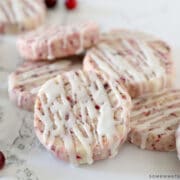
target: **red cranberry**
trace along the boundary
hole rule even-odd
[[[77,159],[81,159],[81,156],[77,155],[76,156]]]
[[[159,133],[158,138],[161,138],[161,135]]]
[[[76,8],[77,4],[77,0],[65,0],[65,4],[66,8],[71,10],[72,9]]]
[[[69,118],[69,114],[66,114],[65,116],[65,120],[68,120]]]
[[[142,113],[146,116],[149,116],[151,112],[149,111],[145,112]]]
[[[172,113],[169,115],[176,117],[177,117],[176,113]]]
[[[73,102],[71,97],[69,96],[66,97],[69,102],[72,103]]]
[[[1,170],[4,166],[5,162],[5,158],[4,154],[0,151],[0,168]]]
[[[107,84],[109,83],[105,83],[104,86],[105,89],[107,89],[109,85]]]
[[[100,106],[99,105],[95,105],[95,107],[98,111],[100,108]]]
[[[56,6],[57,2],[57,0],[45,0],[45,3],[48,8],[52,8]]]

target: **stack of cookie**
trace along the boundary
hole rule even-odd
[[[30,111],[34,111],[34,124],[36,135],[42,144],[59,158],[75,164],[93,163],[94,161],[114,157],[119,151],[120,146],[127,140],[143,149],[162,151],[171,151],[176,149],[175,132],[180,121],[180,90],[173,90],[174,74],[174,70],[170,47],[164,41],[149,35],[143,33],[126,30],[115,30],[105,33],[101,33],[97,24],[93,22],[87,22],[69,26],[52,26],[39,29],[22,36],[18,40],[17,44],[20,55],[25,59],[24,63],[14,72],[9,77],[9,95],[11,100],[19,107]],[[177,150],[180,150],[179,143],[177,132]]]

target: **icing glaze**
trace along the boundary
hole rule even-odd
[[[112,107],[107,91],[105,90],[102,82],[94,72],[90,76],[82,71],[71,71],[57,77],[45,83],[41,88],[38,94],[42,108],[43,114],[35,107],[35,113],[44,124],[43,140],[49,148],[55,143],[55,138],[59,136],[63,143],[68,155],[70,162],[77,164],[78,162],[76,158],[77,154],[84,152],[84,161],[90,164],[94,161],[93,157],[94,153],[93,146],[98,145],[103,149],[105,148],[104,139],[106,136],[107,140],[107,145],[110,152],[110,156],[112,157],[116,155],[120,144],[120,140],[114,141],[114,137],[120,139],[119,134],[125,138],[128,130],[126,122],[129,114],[130,98],[125,90],[115,83],[109,82],[109,85],[117,101],[117,106]],[[121,111],[120,119],[115,120],[114,115],[115,110]],[[122,135],[118,131],[116,126],[122,124]],[[49,108],[52,112],[53,118],[47,113]],[[77,146],[82,148],[78,153]],[[44,95],[46,96],[48,102],[45,102]],[[53,129],[53,122],[57,126]],[[122,99],[121,95],[126,97],[126,99]],[[70,97],[70,100],[66,97]]]
[[[4,24],[5,28],[5,31],[13,31],[13,28],[17,30],[21,30],[27,28],[27,29],[32,27],[30,26],[37,26],[36,21],[33,22],[36,24],[30,24],[32,23],[31,20],[38,19],[39,25],[41,22],[41,20],[43,20],[45,13],[45,7],[42,1],[38,1],[32,0],[34,1],[24,0],[1,0],[0,3],[0,23]],[[7,26],[10,25],[9,27]],[[14,27],[11,26],[13,25]]]
[[[34,101],[37,94],[42,84],[48,80],[60,74],[65,71],[76,69],[80,69],[81,67],[81,59],[82,58],[78,57],[77,58],[67,59],[48,62],[47,61],[31,62],[25,62],[21,65],[20,65],[15,72],[11,73],[8,79],[8,90],[10,98],[16,104],[20,107],[26,109],[30,111],[32,111],[34,106]],[[27,108],[25,105],[23,104],[27,104]]]
[[[150,135],[156,136],[164,134],[164,135],[168,135],[170,131],[175,133],[176,128],[180,121],[180,90],[168,90],[163,92],[138,98],[133,101],[134,106],[131,115],[131,128],[134,129],[140,134],[141,138],[141,142],[140,146],[143,150],[144,149],[146,148],[146,144]],[[136,139],[132,137],[135,136],[130,133],[132,140],[131,140],[133,143]]]
[[[176,131],[176,146],[178,159],[180,160],[180,125],[179,125]]]
[[[170,67],[166,62],[171,62],[170,51],[166,52],[160,52],[160,48],[161,49],[167,45],[163,42],[158,44],[157,39],[150,37],[152,36],[146,35],[141,36],[137,33],[133,33],[130,31],[125,32],[120,30],[103,36],[102,41],[93,48],[89,50],[85,58],[84,63],[84,70],[91,71],[95,71],[100,74],[105,74],[108,78],[112,78],[117,81],[124,82],[124,84],[130,92],[130,94],[132,93],[133,98],[144,93],[156,92],[162,89],[169,87],[171,83],[171,75],[173,78],[173,73],[167,73],[168,69],[173,69],[173,66]],[[157,44],[156,48],[151,46],[152,43]],[[158,53],[164,54],[164,57],[158,55]]]
[[[83,52],[86,48],[88,48],[94,44],[97,43],[99,35],[99,29],[97,24],[92,22],[88,22],[86,23],[82,23],[63,26],[64,25],[51,25],[47,26],[47,25],[41,28],[36,30],[35,32],[31,32],[25,35],[20,37],[17,44],[18,44],[19,51],[21,55],[27,59],[40,60],[51,60],[55,59],[59,57],[65,57],[71,55],[79,54]]]
[[[39,88],[43,82],[47,81],[46,80],[51,78],[59,74],[59,72],[61,72],[69,68],[74,66],[73,62],[69,60],[60,60],[62,61],[57,61],[51,64],[47,63],[42,64],[40,67],[34,67],[32,66],[33,64],[26,67],[22,67],[22,71],[20,74],[16,75],[15,79],[9,83],[11,88],[20,86],[21,85],[25,86],[29,86],[29,84],[33,84],[33,83],[38,82],[38,87],[34,87],[37,88]],[[33,89],[33,85],[32,86]]]

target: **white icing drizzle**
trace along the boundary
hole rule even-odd
[[[10,24],[18,27],[19,28],[22,26],[24,26],[24,28],[28,27],[31,25],[32,21],[35,17],[44,19],[43,18],[43,17],[45,13],[45,8],[42,1],[38,1],[20,0],[1,0],[0,3],[0,10],[1,8],[0,15],[0,21],[6,23],[5,26],[7,26]],[[7,27],[8,32],[10,30],[11,32],[12,28],[12,26],[10,26],[11,29],[8,29]],[[34,23],[36,23],[35,21]]]
[[[79,64],[80,67],[80,62],[73,62],[73,60],[60,60],[62,61],[58,61],[51,63],[46,63],[46,62],[39,67],[35,67],[33,63],[28,65],[27,68],[25,67],[20,68],[21,72],[20,74],[16,75],[11,75],[11,77],[9,81],[9,89],[12,89],[18,86],[22,85],[28,87],[26,88],[30,88],[30,90],[33,94],[37,93],[37,91],[44,82],[49,79],[53,77],[54,77],[60,73],[65,71],[65,70],[73,68],[77,69]]]
[[[21,107],[22,95],[23,94],[19,94],[17,103],[19,107]]]
[[[136,87],[140,95],[143,92],[149,92],[150,88],[152,89],[148,84],[148,81],[152,81],[153,86],[153,91],[157,91],[160,89],[167,87],[168,83],[166,77],[166,67],[165,63],[161,62],[160,57],[156,56],[154,50],[148,45],[149,41],[154,41],[150,38],[145,38],[146,36],[142,37],[135,33],[127,32],[129,33],[124,33],[120,31],[114,34],[119,38],[114,38],[112,33],[112,38],[106,39],[100,43],[96,47],[89,51],[87,61],[92,61],[92,63],[97,64],[98,71],[100,71],[106,74],[114,79],[119,80],[122,75],[125,79],[125,85],[133,84],[137,86]],[[135,42],[135,47],[130,43],[130,39]],[[86,58],[84,63],[86,65]],[[123,54],[119,53],[120,50]],[[136,66],[133,64],[139,64]],[[88,63],[91,64],[91,62]],[[118,35],[119,32],[119,37]]]
[[[99,55],[98,59],[96,59],[96,65],[100,58],[102,60],[105,61],[105,63],[103,62],[101,66],[100,67],[103,69],[102,65],[106,67],[106,69],[109,69],[109,71],[107,71],[107,75],[108,74],[111,72],[110,76],[114,77],[112,78],[119,79],[120,76],[124,76],[125,72],[127,76],[126,77],[128,81],[133,83],[133,81],[129,73],[128,74],[128,69],[121,68],[121,66],[119,67],[120,66],[115,66],[114,67],[113,62],[115,58],[117,62],[117,60],[113,55],[112,57],[111,53],[108,53],[108,50],[113,51],[115,50],[109,49],[111,47],[107,46],[106,48],[108,49],[104,50],[102,47],[101,51],[105,53],[101,53],[98,51],[94,51],[96,52],[95,54]],[[112,72],[114,73],[113,76],[112,76]],[[120,68],[121,70],[121,71],[119,70]],[[105,43],[104,45],[106,46]],[[100,61],[99,64],[100,65]]]
[[[74,143],[72,137],[71,133],[70,135],[70,130],[74,127],[75,123],[74,122],[75,118],[73,114],[73,113],[70,112],[70,105],[67,100],[65,90],[62,83],[63,81],[61,77],[61,76],[58,77],[59,87],[59,91],[56,93],[61,93],[62,102],[63,103],[59,105],[59,102],[55,101],[56,102],[52,108],[52,112],[54,113],[58,111],[58,112],[61,117],[62,124],[58,126],[59,128],[66,127],[67,129],[65,134],[65,130],[62,131],[64,132],[59,131],[58,130],[56,134],[53,135],[62,135],[61,138],[62,138],[64,142],[65,148],[67,150],[69,158],[71,162],[76,164],[76,157]],[[72,121],[65,121],[65,116],[68,112],[69,114],[69,119]],[[60,123],[59,122],[59,118],[57,118],[56,124]],[[51,94],[50,90],[49,93],[50,94]],[[69,126],[69,130],[68,128]]]
[[[132,65],[133,64],[128,63],[128,61],[120,56],[115,56],[111,54],[116,53],[116,51],[111,48],[112,47],[105,45],[107,44],[100,44],[99,46],[102,52],[103,51],[106,55],[109,59],[110,59],[114,66],[118,67],[120,72],[123,72],[128,71],[129,75],[130,73],[132,77],[133,77],[136,82],[141,82],[145,80],[145,79],[144,75],[138,72]]]
[[[84,123],[85,129],[88,134],[92,134],[90,132],[90,128],[88,126],[86,121],[85,120],[85,109],[83,109],[87,106],[88,100],[89,102],[87,95],[86,96],[86,91],[83,87],[82,83],[80,82],[78,77],[73,73],[75,72],[72,72],[67,75],[71,85],[72,89],[72,97],[78,96],[76,97],[79,102],[81,112],[82,120]],[[87,161],[90,165],[93,161],[92,156],[93,158],[91,146],[92,142],[92,138],[91,136],[88,138],[84,138],[82,134],[78,131],[78,129],[77,127],[74,131],[76,136],[84,147],[87,154]],[[90,108],[89,110],[91,110]],[[91,112],[90,113],[91,115]]]
[[[155,74],[156,74],[157,77],[162,76],[163,73],[164,75],[165,71],[165,70],[160,63],[160,59],[159,61],[155,55],[153,55],[152,49],[147,46],[147,44],[142,41],[139,44],[139,45],[141,48],[142,50],[143,48],[143,53],[145,54],[147,62],[151,69],[153,69]]]
[[[179,96],[179,91],[175,89],[175,90],[172,89],[171,93],[168,94],[168,96],[164,96],[167,94],[167,89],[165,90],[154,93],[153,92],[153,96],[152,97],[152,93],[146,94],[140,98],[133,99],[133,104],[134,104],[137,106],[133,108],[137,108],[138,104],[139,106],[142,101],[143,105],[147,105],[146,106],[152,103],[158,102],[157,101],[157,99],[160,99],[162,102],[161,98],[163,99],[168,97],[169,98],[173,98],[175,96]],[[151,96],[151,98],[148,97]]]
[[[113,136],[113,135],[115,131],[113,115],[112,108],[110,104],[109,100],[107,96],[107,93],[103,87],[103,85],[100,81],[96,76],[90,76],[90,77],[92,81],[96,82],[98,91],[94,91],[93,96],[97,103],[97,104],[101,105],[100,112],[100,114],[98,118],[97,131],[100,137],[106,135],[108,139]]]
[[[180,125],[179,125],[176,131],[176,146],[178,158],[180,161]]]
[[[0,21],[2,22],[6,22],[7,20],[7,18],[2,8],[2,3],[1,5],[2,1],[0,1]]]
[[[38,92],[40,88],[40,86],[38,87],[32,88],[30,91],[30,93],[36,95]]]
[[[150,127],[157,124],[159,125],[163,120],[163,123],[170,114],[179,110],[179,108],[178,108],[174,110],[173,108],[170,112],[170,110],[166,113],[160,113],[159,116],[153,117],[155,118],[151,117],[147,118],[147,122],[146,120],[145,122],[141,124],[137,124],[135,125],[138,129],[138,130],[142,131],[141,130],[147,129],[147,127]],[[171,118],[169,121],[169,119],[167,120],[171,123],[169,124],[173,123],[171,121],[172,119],[173,121],[177,118]],[[163,124],[163,128],[166,127],[168,127],[169,123],[167,122],[164,126]]]
[[[91,120],[93,121],[88,123],[90,124],[92,128],[91,131],[92,129],[92,135],[90,130],[90,133],[87,132],[88,136],[92,138],[94,137],[95,138],[95,142],[97,142],[97,144],[100,144],[99,140],[98,135],[96,132],[96,126],[95,122],[94,122],[97,117],[97,113],[95,108],[94,105],[93,101],[88,101],[87,104],[86,109],[87,107],[88,114],[90,119],[93,119]],[[82,81],[85,85],[87,87],[89,86],[88,84],[89,80],[88,79],[82,71],[79,71],[79,74],[82,80]],[[96,91],[95,86],[95,84],[93,84],[87,89],[86,87],[87,93],[86,93],[89,97],[88,97],[90,100],[90,96],[89,94],[92,94],[93,97],[93,92]],[[82,118],[84,117],[82,114]],[[89,89],[89,93],[88,92]],[[94,100],[94,97],[93,98]]]
[[[27,37],[27,41],[32,38],[33,40],[32,46],[31,44],[33,58],[36,58],[37,54],[37,50],[39,47],[40,46],[43,44],[45,46],[46,44],[47,48],[46,50],[49,52],[51,50],[48,50],[52,47],[50,47],[50,43],[48,41],[49,39],[47,38],[51,37],[51,35],[53,32],[52,33],[53,27],[51,28],[42,27],[42,28],[37,29],[37,31],[28,33],[26,37],[25,35],[23,40],[22,38],[22,42],[23,42],[25,38],[25,42]]]
[[[12,12],[10,8],[10,5],[8,3],[10,2],[2,0],[1,3],[1,5],[3,8],[7,17],[8,17],[8,19],[12,24],[14,20],[13,21],[14,18],[12,14]]]
[[[59,69],[64,69],[72,65],[72,61],[68,60],[62,60],[49,64],[51,63],[43,63],[45,64],[40,67],[34,68],[31,70],[25,71],[20,77],[23,79],[27,79],[33,75],[36,74],[46,74],[47,72],[47,71]]]
[[[134,49],[135,48],[131,45],[130,44],[129,42],[123,39],[122,40],[122,45],[126,45],[124,46],[128,48],[126,49],[129,49],[132,53],[133,51],[133,59],[131,56],[131,61],[136,63],[137,62],[141,63],[139,64],[144,63],[145,64],[139,67],[142,68],[143,71],[146,76],[149,77],[153,76],[153,69],[152,69],[145,65],[146,63],[147,65],[146,61],[142,62],[142,61],[141,59],[143,59],[144,59],[143,55],[138,51]],[[141,41],[136,38],[135,37],[136,41],[134,41],[138,44],[136,45],[140,48],[141,51],[141,48],[139,46],[139,44],[141,44]],[[140,61],[137,57],[139,57],[137,56],[141,57],[141,58]],[[139,43],[137,43],[138,41]]]
[[[83,52],[84,48],[84,42],[85,30],[85,26],[83,29],[83,27],[79,29],[79,33],[80,31],[79,36],[79,47],[76,51],[76,54],[79,54]]]
[[[64,38],[62,39],[63,45],[62,43],[62,48],[65,49],[67,48],[67,42],[68,44],[67,39],[67,34],[69,33],[70,29],[70,27],[67,27],[65,30],[65,27],[62,27],[61,33],[63,34],[59,34]]]
[[[41,12],[42,14],[42,12],[45,13],[45,12],[42,7],[42,3],[38,3],[35,1],[29,1],[27,2],[31,4],[31,6],[33,6],[35,12]],[[32,10],[32,15],[35,15],[35,13],[34,14]],[[41,2],[41,1],[40,0],[40,2]]]
[[[83,52],[85,48],[87,48],[95,43],[94,41],[91,41],[91,37],[98,37],[99,36],[98,25],[95,23],[89,22],[85,24],[81,23],[68,25],[65,26],[56,24],[57,25],[50,25],[42,26],[44,27],[38,29],[34,32],[29,33],[21,37],[19,40],[18,46],[21,51],[22,55],[27,58],[36,60],[43,59],[51,60],[59,57],[63,57],[76,54],[79,54]],[[29,48],[32,53],[32,55],[26,51],[22,50],[26,48]],[[91,32],[89,31],[92,30]]]
[[[38,12],[42,13],[42,8],[39,9],[39,11],[33,11],[36,9],[34,9],[37,4],[40,8],[40,6],[36,3],[33,2],[35,1],[28,1],[30,2],[25,1],[24,3],[28,5],[26,6],[30,6],[34,8],[33,9],[29,8],[26,8],[26,12],[27,16],[31,17],[36,16],[36,12]],[[21,18],[20,16],[19,20]],[[31,3],[33,4],[30,4]]]
[[[109,75],[110,73],[111,77],[112,77],[116,79],[118,78],[118,76],[110,67],[106,62],[100,60],[100,58],[99,58],[94,54],[93,53],[91,54],[90,55],[93,60],[95,60],[96,64],[106,73]]]
[[[47,58],[48,60],[52,60],[56,58],[55,57],[53,51],[53,47],[51,46],[52,44],[51,38],[50,40],[48,40],[47,44],[48,50],[48,54]]]
[[[46,54],[48,54],[47,58],[48,60],[52,60],[56,58],[54,54],[54,52],[56,49],[57,48],[54,42],[55,40],[56,42],[58,31],[59,33],[59,30],[55,25],[53,30],[53,28],[49,28],[52,29],[48,32],[51,34],[48,35],[47,42],[47,47],[48,53]]]
[[[25,15],[23,11],[24,11],[25,7],[23,7],[23,3],[21,2],[12,2],[12,11],[13,9],[15,16],[11,19],[14,19],[15,22],[22,22],[24,18]],[[29,9],[28,7],[27,9]]]
[[[146,95],[146,96],[134,99],[133,98],[134,109],[132,113],[130,114],[134,117],[135,117],[146,111],[150,111],[154,109],[157,110],[162,110],[164,108],[168,108],[168,106],[171,106],[179,103],[179,99],[180,95],[179,96],[179,91],[175,90],[177,91],[173,91],[167,95],[167,91],[162,92],[158,93],[151,95],[153,94]],[[168,101],[168,99],[172,99],[175,98],[175,97],[177,98],[172,101]],[[164,102],[163,106],[159,104],[162,102]],[[150,96],[151,98],[148,97]]]
[[[140,147],[143,149],[146,148],[146,144],[149,133],[156,135],[163,134],[165,133],[167,136],[168,132],[166,129],[169,127],[172,127],[172,131],[176,130],[174,126],[176,126],[180,121],[179,114],[180,116],[180,90],[167,90],[167,91],[160,93],[155,94],[157,95],[150,95],[142,98],[138,98],[134,100],[134,107],[131,116],[131,128],[133,129],[135,128],[141,135],[141,143]],[[134,141],[132,136],[132,142]]]
[[[93,163],[93,145],[100,144],[102,149],[104,146],[103,137],[107,137],[109,150],[112,157],[116,155],[120,142],[114,142],[114,137],[120,138],[117,131],[116,125],[124,124],[123,132],[125,137],[127,131],[125,133],[127,116],[129,112],[128,105],[128,101],[130,104],[130,100],[128,95],[124,90],[120,88],[116,88],[115,84],[110,84],[113,93],[117,99],[118,103],[117,107],[112,108],[109,98],[106,91],[103,86],[103,84],[96,74],[89,75],[81,71],[72,71],[66,73],[65,72],[63,76],[59,76],[54,79],[50,80],[43,85],[40,90],[38,94],[42,105],[42,110],[45,114],[43,116],[38,109],[39,108],[35,108],[35,113],[40,119],[44,124],[43,141],[48,144],[49,149],[54,143],[55,137],[60,137],[64,144],[65,149],[71,162],[77,164],[78,162],[76,158],[79,152],[81,156],[86,156],[82,157],[84,161],[90,164]],[[118,108],[122,109],[121,119],[117,121],[114,120],[114,111]],[[120,95],[120,92],[128,98],[124,101]],[[50,109],[53,115],[53,120],[48,113],[48,109]],[[72,93],[69,96],[66,87],[67,85],[70,88],[69,93]],[[47,102],[44,102],[43,95],[45,94],[47,98]],[[67,100],[67,95],[72,99],[71,101]],[[99,107],[99,110],[95,109],[96,103]],[[53,122],[56,126],[56,128],[53,128]],[[76,101],[78,104],[71,105]],[[77,113],[79,112],[81,116]]]
[[[152,132],[157,133],[164,133],[165,129],[169,127],[170,126],[175,125],[177,128],[177,124],[178,125],[180,121],[179,117],[175,117],[177,118],[169,118],[169,121],[167,118],[166,122],[165,120],[163,124],[163,122],[159,123],[160,124],[160,128],[158,129],[156,129]],[[165,125],[164,127],[164,123],[166,123]],[[174,132],[176,129],[175,127]]]

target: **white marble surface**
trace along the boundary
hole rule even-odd
[[[7,162],[5,168],[0,173],[0,179],[5,180],[56,180],[62,179],[65,180],[71,180],[74,178],[79,180],[90,179],[96,180],[102,179],[107,180],[112,178],[117,179],[124,179],[143,180],[150,179],[149,175],[175,175],[170,178],[160,178],[163,179],[180,179],[180,163],[177,159],[176,152],[162,153],[158,152],[142,151],[130,144],[126,144],[122,147],[118,156],[109,160],[98,162],[91,166],[72,167],[66,163],[59,161],[47,152],[38,142],[33,131],[32,118],[32,114],[21,110],[15,107],[9,102],[7,92],[7,76],[21,61],[15,48],[15,37],[1,37],[0,40],[0,148],[5,154],[7,158]],[[106,0],[79,0],[79,5],[77,9],[70,12],[65,10],[61,0],[57,9],[50,11],[48,16],[49,22],[59,22],[63,24],[71,23],[76,21],[93,19],[99,23],[104,31],[113,28],[125,28],[136,29],[152,33],[168,41],[172,46],[174,50],[174,56],[177,72],[177,86],[179,86],[180,80],[180,64],[179,60],[180,54],[178,50],[180,49],[180,23],[179,19],[180,15],[180,0],[174,0]],[[179,178],[174,176],[179,174]]]

